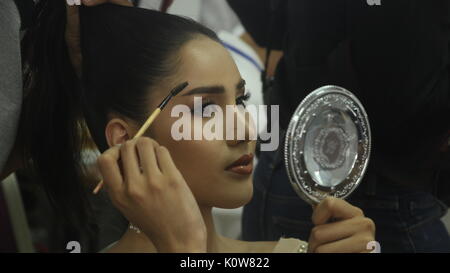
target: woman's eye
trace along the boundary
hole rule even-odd
[[[246,92],[245,94],[241,96],[236,99],[236,105],[241,105],[245,107],[246,107],[246,102],[250,99],[251,95],[251,93],[250,92]]]
[[[209,103],[211,104],[204,105],[203,108],[203,117],[212,117],[215,112],[221,111],[221,107],[215,104]]]
[[[192,109],[192,114],[197,116],[204,117],[211,117],[213,112],[218,111],[220,107],[220,106],[217,105],[210,101],[207,101],[201,105],[201,108],[199,107]]]

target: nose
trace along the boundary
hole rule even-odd
[[[236,146],[240,144],[256,141],[257,137],[256,130],[256,126],[254,120],[248,111],[242,106],[238,106],[234,108],[233,115],[228,115],[225,123],[226,127],[226,141],[229,146]],[[233,118],[228,118],[230,116]]]

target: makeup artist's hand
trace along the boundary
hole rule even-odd
[[[368,249],[368,243],[375,240],[375,223],[370,219],[365,217],[361,209],[353,206],[341,199],[333,198],[327,198],[314,208],[312,219],[315,226],[312,230],[309,241],[309,252],[318,253],[368,253],[373,249]]]
[[[67,14],[67,18],[66,31],[65,36],[68,49],[72,64],[73,65],[78,76],[82,75],[81,74],[81,68],[82,60],[80,44],[80,29],[79,12],[77,4],[72,6],[67,5],[66,8]],[[110,3],[125,6],[134,6],[127,0],[80,0],[80,4],[87,6],[94,6],[106,3]]]
[[[108,150],[99,157],[98,164],[110,197],[113,203],[124,215],[129,221],[140,228],[154,244],[159,252],[206,252],[206,228],[197,203],[190,189],[174,163],[168,150],[151,139],[142,137],[135,140],[128,141],[119,147],[114,147]]]

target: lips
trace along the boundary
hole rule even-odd
[[[244,175],[248,175],[252,173],[253,169],[253,161],[254,155],[252,154],[246,154],[241,157],[226,168],[226,170],[237,174]]]

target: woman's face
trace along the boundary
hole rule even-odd
[[[248,139],[250,135],[255,134],[255,129],[252,123],[243,110],[234,112],[234,125],[224,119],[222,140],[207,140],[203,138],[199,140],[193,140],[195,132],[200,133],[202,126],[194,126],[195,122],[202,122],[204,126],[212,118],[202,117],[201,113],[206,105],[213,104],[219,106],[225,115],[226,106],[241,104],[245,94],[245,84],[233,60],[228,52],[222,45],[208,38],[198,38],[187,43],[180,51],[180,64],[174,76],[159,86],[157,91],[152,92],[149,112],[153,111],[172,88],[183,82],[188,81],[190,85],[175,97],[171,101],[151,126],[147,134],[160,144],[168,148],[175,163],[190,187],[199,205],[224,208],[235,208],[243,205],[250,201],[253,192],[251,172],[253,168],[253,163],[249,163],[249,159],[254,154],[256,142]],[[186,105],[189,109],[199,111],[190,115],[192,140],[175,140],[172,134],[172,127],[179,117],[171,117],[172,108],[178,105]],[[245,130],[245,140],[236,140],[236,136],[231,140],[227,140],[225,135],[227,131],[234,133],[238,127],[238,122]],[[194,105],[194,97],[202,98],[202,103],[195,110]],[[236,166],[229,168],[235,162]],[[239,159],[243,161],[236,163]]]

